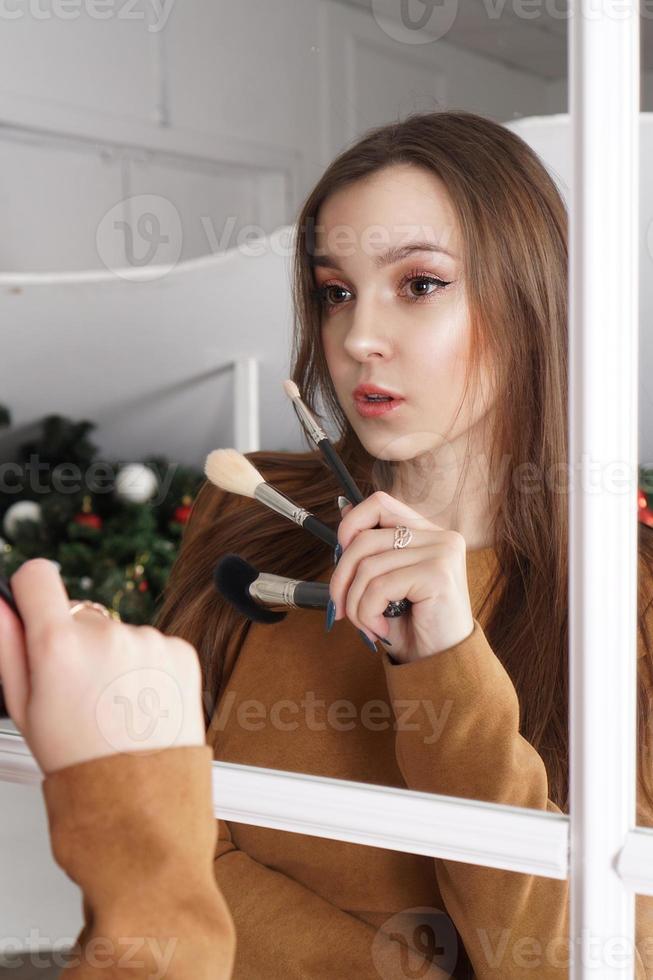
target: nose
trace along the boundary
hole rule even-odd
[[[378,306],[370,300],[364,302],[359,299],[351,318],[350,326],[345,336],[344,345],[346,351],[353,359],[364,360],[371,356],[378,356],[389,357],[392,353],[391,333],[384,324],[385,319]]]

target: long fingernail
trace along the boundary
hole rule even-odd
[[[338,506],[340,510],[341,514],[342,514],[343,509],[351,503],[345,496],[339,495],[337,499]]]
[[[334,623],[335,619],[336,610],[336,606],[334,602],[330,596],[328,603],[326,611],[326,632],[330,631]]]
[[[334,550],[334,564],[337,565],[340,558],[342,554],[342,546],[338,543],[337,543]]]
[[[381,636],[375,632],[373,631],[375,636],[376,636],[379,641],[387,645],[392,646],[392,644],[390,640]]]
[[[361,636],[366,644],[373,652],[378,653],[376,646],[369,638],[364,631],[359,629],[358,631]]]

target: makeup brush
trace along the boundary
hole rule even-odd
[[[266,481],[258,470],[244,455],[232,448],[216,449],[207,455],[204,473],[212,483],[225,490],[244,496],[260,500],[264,505],[302,527],[334,549],[337,544],[337,533],[319,520],[309,511],[301,507]]]
[[[4,601],[18,617],[22,625],[23,622],[22,618],[14,598],[9,581],[4,576],[0,575],[0,601]],[[4,697],[2,684],[0,681],[0,717],[9,717],[9,712]]]
[[[283,620],[287,614],[283,612],[274,612],[266,606],[283,605],[290,607],[325,609],[329,599],[328,583],[300,580],[269,573],[258,573],[257,569],[237,554],[230,553],[223,556],[214,568],[213,581],[216,588],[242,615],[253,621],[267,624]],[[370,641],[362,630],[357,631],[369,647]],[[385,638],[378,636],[379,641],[391,645]],[[377,652],[373,642],[370,648]]]
[[[14,598],[9,581],[4,576],[0,575],[0,599],[4,600],[23,624],[22,618]]]
[[[297,384],[289,378],[283,382],[284,390],[291,401],[297,416],[313,441],[324,457],[341,484],[348,499],[354,504],[360,503],[364,498],[356,483],[330,441],[325,431],[321,428],[308,408],[302,401]]]
[[[325,432],[319,425],[310,411],[301,398],[298,386],[292,379],[286,379],[283,383],[284,389],[287,395],[291,400],[297,416],[312,440],[322,453],[332,471],[340,482],[348,498],[354,505],[361,502],[364,498],[354,480]],[[412,606],[412,602],[406,598],[389,602],[383,614],[387,618],[393,618],[403,614]]]
[[[269,573],[259,573],[256,568],[237,554],[229,553],[222,557],[215,567],[213,573],[213,582],[219,592],[247,618],[259,623],[272,623],[284,619],[287,614],[283,612],[275,612],[265,607],[283,605],[292,608],[304,608],[325,609],[329,599],[328,583],[305,581]]]

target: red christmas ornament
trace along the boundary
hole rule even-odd
[[[138,590],[142,593],[148,591],[149,585],[148,587],[148,583],[144,578],[138,585]]]
[[[78,513],[72,520],[79,525],[93,528],[99,530],[102,528],[103,523],[102,518],[98,515],[90,513]]]
[[[192,509],[192,505],[179,505],[174,511],[173,516],[175,521],[181,524],[186,524],[189,518]]]
[[[653,511],[647,507],[638,509],[638,520],[643,523],[650,527],[653,527]]]

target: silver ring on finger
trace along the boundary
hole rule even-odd
[[[412,531],[404,525],[396,525],[394,531],[393,549],[399,549],[407,547],[413,536]]]

